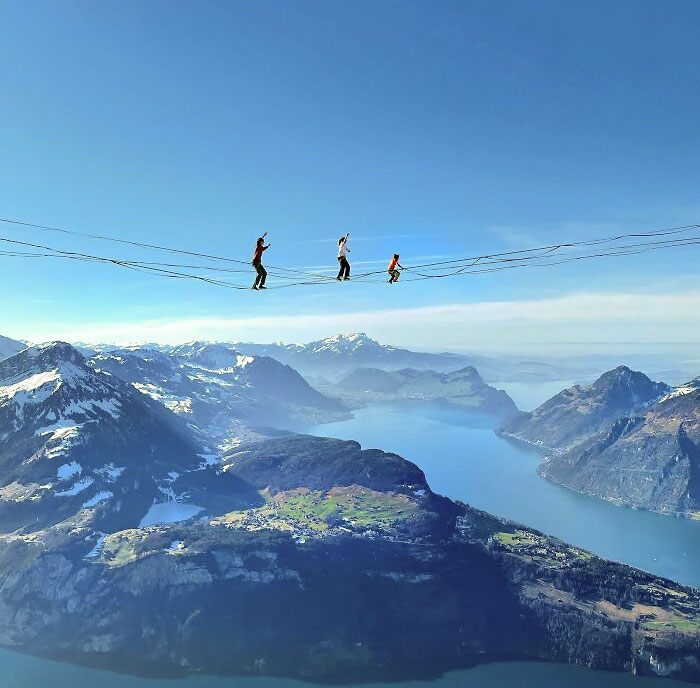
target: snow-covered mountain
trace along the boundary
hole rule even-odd
[[[294,427],[342,417],[348,412],[341,403],[325,396],[314,389],[292,368],[268,357],[243,355],[235,351],[230,345],[194,342],[160,351],[149,348],[114,349],[95,354],[89,362],[92,367],[117,376],[178,415],[207,442],[223,450],[236,445],[249,430],[247,425],[282,427]]]
[[[403,368],[430,369],[441,371],[455,370],[466,366],[467,358],[457,354],[442,354],[418,353],[382,344],[363,333],[341,334],[305,344],[286,344],[278,343],[270,344],[236,343],[236,349],[244,353],[269,356],[294,367],[305,376],[326,378],[331,381],[336,381],[360,367],[371,367],[387,370],[397,370]]]
[[[184,424],[166,409],[119,379],[90,368],[81,354],[68,344],[57,342],[28,348],[0,363],[0,522],[5,533],[16,529],[37,530],[69,519],[73,525],[90,523],[102,530],[136,526],[146,517],[153,504],[174,501],[177,493],[185,490],[179,475],[199,470],[204,464],[201,450],[191,438]]]
[[[20,351],[27,346],[23,343],[0,335],[0,361]]]

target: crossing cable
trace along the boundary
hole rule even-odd
[[[467,257],[412,266],[414,268],[424,268],[462,263],[466,261],[478,261],[505,256],[513,256],[544,251],[552,252],[565,248],[570,248],[582,246],[589,246],[618,241],[623,239],[672,235],[700,228],[700,224],[690,224],[646,232],[637,232],[574,242],[564,242],[546,246]],[[62,228],[43,225],[0,217],[0,221],[9,224],[85,238],[107,241],[144,248],[203,258],[210,260],[228,262],[249,266],[251,262],[227,257],[141,242]],[[323,280],[335,280],[332,276],[313,273],[298,269],[276,266],[268,266],[272,270],[280,270],[317,278]],[[362,277],[383,274],[385,270],[378,270],[359,274],[357,277]]]
[[[466,271],[458,271],[453,273],[438,275],[426,275],[405,279],[404,282],[422,281],[426,279],[441,278],[463,275],[497,272],[505,270],[533,267],[548,267],[565,264],[581,260],[605,257],[615,257],[642,254],[666,248],[700,244],[700,237],[692,237],[677,243],[665,245],[652,245],[647,248],[643,248],[644,244],[640,244],[640,248],[628,250],[611,250],[606,252],[567,257],[562,257],[558,259],[542,263],[533,262],[502,265],[495,267],[487,267]],[[411,268],[406,268],[409,272]]]
[[[439,268],[445,266],[459,264],[470,261],[481,262],[488,259],[542,252],[551,253],[562,249],[597,245],[605,243],[610,243],[624,239],[674,235],[700,228],[700,224],[698,223],[645,232],[637,232],[574,242],[565,242],[532,248],[466,257],[455,259],[415,265],[411,269],[435,267]],[[379,270],[365,273],[361,276],[383,274],[386,270]]]
[[[574,242],[565,242],[539,247],[481,255],[409,266],[405,269],[417,276],[404,281],[449,277],[464,274],[475,274],[481,272],[492,272],[513,267],[556,265],[582,259],[609,256],[629,255],[667,247],[697,244],[700,237],[688,237],[610,247],[610,251],[596,254],[569,257],[559,261],[549,260],[559,256],[558,252],[564,249],[596,246],[629,238],[648,238],[674,235],[700,228],[700,223],[644,232],[636,232]],[[224,287],[247,290],[246,286],[208,277],[178,271],[184,269],[231,273],[250,273],[249,262],[230,258],[141,242],[53,227],[4,218],[0,218],[0,222],[24,227],[135,246],[246,266],[246,270],[214,266],[142,261],[111,258],[73,251],[65,251],[38,244],[9,239],[0,237],[0,241],[49,252],[44,254],[0,251],[0,255],[21,255],[25,257],[60,257],[111,264],[179,279],[193,279]],[[336,280],[332,276],[309,272],[293,268],[268,266],[270,276],[288,283],[269,287],[284,288],[293,286],[316,285]],[[370,278],[386,274],[386,270],[376,270],[353,276],[355,282],[372,283],[383,281]],[[450,270],[442,274],[428,274],[439,270]],[[537,264],[532,261],[543,259],[548,262]],[[282,274],[278,271],[295,274]]]
[[[493,260],[474,261],[468,265],[460,267],[455,266],[454,271],[443,274],[424,274],[417,271],[415,266],[406,266],[405,269],[426,278],[447,277],[463,273],[474,265],[485,266],[506,263],[522,263],[542,259],[555,258],[562,254],[554,254],[551,250],[534,255],[509,258],[500,258]],[[636,251],[622,252],[623,250],[650,247],[662,248],[695,244],[700,236],[693,236],[683,238],[618,245],[610,248],[611,253],[590,254],[590,257],[602,257],[606,255],[628,255]],[[548,264],[559,264],[553,262]],[[436,270],[440,268],[432,268]]]
[[[483,262],[472,261],[469,265],[458,268],[449,273],[428,275],[415,271],[410,266],[404,269],[416,276],[404,280],[404,282],[455,276],[463,274],[475,274],[501,271],[507,269],[526,267],[543,267],[564,264],[578,260],[601,257],[612,257],[644,253],[663,248],[700,244],[700,236],[677,239],[637,243],[613,247],[604,252],[567,257],[563,256],[540,254],[510,259],[504,258]],[[228,288],[248,290],[247,286],[224,281],[161,268],[162,263],[149,263],[113,258],[57,249],[38,244],[0,237],[0,241],[50,251],[49,253],[35,253],[15,251],[0,251],[0,255],[12,255],[26,257],[58,257],[90,262],[105,263],[162,276],[181,279],[193,279]],[[268,287],[274,289],[319,284],[317,280],[292,282]],[[366,283],[382,283],[383,279],[367,279],[360,276],[352,281]],[[180,264],[169,264],[175,267],[184,267]],[[547,261],[543,263],[533,262],[542,259]]]
[[[58,227],[54,227],[6,218],[0,218],[0,222],[47,232],[52,232],[61,234],[111,242],[143,248],[202,258],[215,261],[226,262],[250,266],[250,261],[243,260],[181,249],[103,235],[83,232]],[[280,270],[310,276],[314,276],[320,279],[333,279],[326,275],[310,273],[296,269],[276,266],[270,266],[270,269]]]
[[[153,266],[141,265],[137,262],[88,254],[72,251],[66,251],[38,244],[0,237],[0,242],[8,243],[51,251],[51,257],[61,257],[70,259],[114,265],[139,271],[155,273],[167,277],[181,279],[192,279],[227,288],[238,289],[247,289],[247,287],[233,283],[192,274],[173,271]]]

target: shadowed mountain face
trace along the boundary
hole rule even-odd
[[[540,447],[550,453],[540,468],[543,475],[574,490],[621,504],[670,514],[694,516],[700,512],[700,377],[673,390],[663,383],[652,383],[646,376],[621,367],[604,375],[591,387],[575,387],[560,393],[530,414],[521,414],[501,426],[502,434]]]
[[[670,393],[641,413],[614,421],[608,429],[593,437],[584,439],[568,451],[551,457],[541,467],[542,474],[556,481],[582,492],[599,496],[617,503],[675,515],[697,516],[700,512],[700,379],[695,379]]]
[[[313,389],[295,370],[270,358],[243,356],[225,345],[194,343],[175,348],[164,353],[147,348],[116,349],[94,355],[89,362],[96,369],[106,371],[132,385],[141,392],[164,405],[196,429],[211,446],[223,449],[233,446],[246,431],[246,425],[251,424],[288,427],[297,424],[308,424],[343,418],[348,410],[338,401],[327,397]]]
[[[362,404],[378,401],[405,399],[412,399],[450,402],[472,411],[503,418],[513,416],[517,411],[516,405],[506,393],[484,383],[476,369],[471,366],[449,373],[408,369],[393,371],[387,371],[371,368],[359,368],[342,379],[335,387],[336,392],[346,400]]]
[[[0,363],[0,520],[8,532],[18,528],[37,530],[74,516],[83,509],[89,510],[95,523],[102,527],[137,525],[154,501],[164,501],[178,472],[192,469],[203,462],[181,423],[166,410],[119,380],[92,370],[78,352],[67,344],[56,343],[45,346],[29,348]]]
[[[567,661],[600,668],[676,676],[700,682],[700,597],[699,592],[604,559],[432,493],[420,468],[396,455],[333,439],[294,435],[242,442],[215,465],[206,464],[182,420],[117,377],[91,368],[70,345],[56,344],[27,350],[0,363],[0,509],[0,644],[24,651],[126,671],[166,675],[200,672],[286,676],[322,681],[370,681],[437,676],[444,671],[498,658],[528,658]]]
[[[260,489],[268,488],[277,491],[296,488],[322,489],[327,490],[337,486],[360,485],[380,491],[391,491],[411,495],[418,491],[424,492],[428,489],[423,472],[415,465],[396,455],[377,450],[362,450],[357,442],[309,436],[291,436],[267,440],[263,443],[244,443],[221,458],[226,473],[237,475]]]
[[[641,412],[670,391],[669,385],[651,381],[646,375],[621,366],[600,376],[592,385],[584,386],[576,385],[557,394],[532,412],[520,414],[502,424],[501,429],[502,434],[538,446],[547,451],[562,451],[608,428],[617,419]]]

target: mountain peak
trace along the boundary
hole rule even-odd
[[[371,342],[377,344],[379,343],[377,341],[370,338],[364,333],[338,333],[338,334],[325,338],[319,341],[331,343],[332,342],[338,343],[343,342],[360,343]]]
[[[615,420],[642,412],[671,391],[670,387],[662,382],[654,382],[643,373],[622,365],[603,374],[591,385],[577,385],[562,391],[545,402],[532,412],[523,414],[503,425],[501,429],[505,434],[550,450],[559,451],[566,449],[609,428]]]
[[[28,356],[36,358],[47,358],[64,359],[73,362],[80,361],[84,361],[83,357],[71,344],[58,340],[49,342],[29,347],[26,349]]]
[[[639,371],[635,371],[624,365],[620,366],[603,374],[591,385],[591,389],[597,392],[604,392],[615,389],[628,389],[631,394],[638,397],[645,402],[654,400],[671,390],[665,383],[652,381],[648,376]]]
[[[61,377],[65,381],[70,381],[85,374],[89,374],[84,357],[72,346],[64,342],[56,341],[26,348],[10,357],[0,361],[0,385],[10,383],[16,378],[28,375],[53,371],[57,379]]]
[[[371,338],[365,333],[340,333],[330,337],[310,343],[307,347],[314,351],[333,351],[339,353],[349,352],[367,348],[368,349],[383,350],[387,347],[382,346],[377,340]]]

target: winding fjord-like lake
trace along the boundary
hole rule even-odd
[[[491,421],[451,407],[410,403],[376,405],[357,411],[351,420],[311,428],[313,434],[358,440],[365,449],[374,447],[397,453],[421,466],[434,490],[500,516],[511,518],[606,556],[693,585],[700,586],[700,523],[621,508],[577,494],[551,483],[536,474],[539,457],[535,452],[500,439],[493,433]],[[283,679],[191,676],[185,679],[148,679],[101,671],[0,651],[0,687],[5,688],[128,688],[301,688],[311,685]],[[438,680],[391,684],[403,688],[578,688],[681,688],[689,683],[591,671],[572,665],[530,663],[496,663],[448,674]],[[373,688],[368,683],[356,688]]]
[[[535,472],[542,458],[533,450],[505,441],[494,434],[492,420],[472,415],[454,407],[411,403],[372,405],[356,412],[352,420],[315,427],[312,433],[358,440],[364,448],[379,448],[399,454],[421,466],[433,491],[465,502],[493,514],[517,521],[609,558],[700,588],[700,522],[618,507],[604,501],[581,495],[545,480]]]

